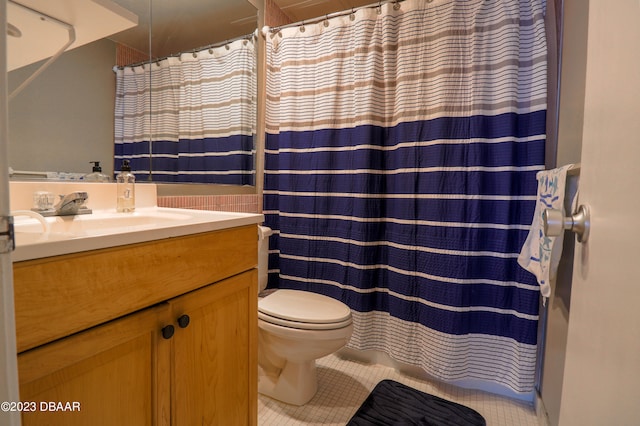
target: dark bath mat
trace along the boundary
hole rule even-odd
[[[487,426],[484,418],[477,412],[467,407],[417,390],[392,380],[384,380],[379,382],[346,426],[388,426],[392,425],[459,426]]]

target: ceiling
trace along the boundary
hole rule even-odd
[[[290,17],[292,22],[296,22],[310,19],[336,12],[344,11],[354,8],[376,3],[374,0],[273,0],[286,15]]]
[[[257,9],[251,4],[257,0],[112,0],[139,16],[139,26],[117,34],[109,38],[144,52],[149,50],[149,31],[150,23],[152,28],[151,47],[152,56],[158,58],[186,51],[249,34],[257,28]],[[370,4],[372,0],[272,0],[294,22],[301,21],[352,8]]]
[[[198,48],[217,42],[241,36],[253,32],[257,26],[257,12],[255,7],[246,0],[112,0],[116,3],[135,13],[140,18],[138,27],[113,35],[111,39],[132,47],[143,52],[148,52],[150,40],[152,57],[162,57]],[[149,38],[150,25],[153,30]]]

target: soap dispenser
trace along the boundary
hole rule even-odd
[[[129,160],[123,160],[121,171],[116,175],[117,191],[117,206],[116,208],[117,212],[133,212],[135,209],[135,176],[131,173],[131,169]]]
[[[99,182],[110,182],[110,177],[102,173],[102,169],[99,161],[91,161],[94,165],[91,173],[84,176],[84,181]]]

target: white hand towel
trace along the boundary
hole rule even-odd
[[[538,182],[537,202],[531,227],[518,259],[518,263],[525,269],[535,275],[540,287],[540,290],[545,302],[551,293],[550,283],[555,277],[562,251],[563,235],[556,237],[544,236],[542,214],[546,208],[561,210],[565,216],[564,201],[567,171],[574,167],[573,163],[556,169],[540,171],[536,175]]]

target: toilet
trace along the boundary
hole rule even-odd
[[[315,293],[297,290],[279,289],[258,300],[258,353],[259,375],[258,392],[267,396],[292,405],[305,405],[317,392],[317,381],[315,360],[335,352],[347,344],[353,331],[351,311],[347,305],[335,299]],[[273,233],[270,228],[259,226],[259,291],[266,289],[268,274],[268,237]]]

